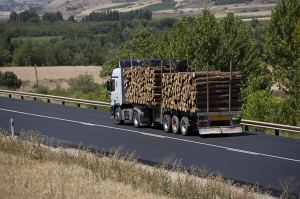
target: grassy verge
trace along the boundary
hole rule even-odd
[[[215,176],[208,176],[205,178],[196,177],[185,172],[177,170],[166,170],[164,166],[158,167],[152,167],[141,165],[131,156],[120,156],[116,153],[108,156],[100,153],[92,154],[87,151],[70,149],[45,147],[41,145],[42,137],[35,133],[23,134],[18,138],[10,139],[5,131],[0,131],[0,198],[19,198],[21,194],[25,198],[119,198],[119,197],[132,198],[241,198],[245,199],[252,198],[272,198],[265,194],[255,192],[254,189],[247,186],[241,187],[236,187],[231,182]]]

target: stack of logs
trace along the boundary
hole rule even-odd
[[[164,74],[162,81],[163,93],[162,108],[167,109],[189,112],[207,112],[207,72],[186,72],[184,73],[176,73]],[[218,112],[229,111],[229,89],[231,84],[231,103],[230,111],[239,111],[241,107],[240,91],[241,83],[241,77],[240,73],[236,72],[232,73],[232,78],[230,82],[230,73],[226,72],[209,72],[208,77],[208,91],[209,95],[208,98],[209,112]]]
[[[140,104],[150,106],[160,106],[165,109],[189,112],[207,112],[207,72],[182,72],[170,73],[169,69],[165,67],[162,69],[159,67],[134,67],[125,69],[124,75],[125,79],[124,82],[126,90],[125,98],[128,103]],[[220,72],[217,71],[208,73],[208,98],[209,112],[220,112],[229,111],[229,100],[230,102],[230,111],[240,111],[241,105],[240,91],[241,83],[241,76],[239,72],[233,72],[231,80],[230,82],[230,72]],[[229,98],[229,92],[231,86],[231,101]]]
[[[126,97],[126,102],[145,105],[150,106],[157,106],[161,104],[162,93],[162,89],[161,85],[162,73],[161,75],[162,70],[158,67],[135,67],[133,68],[129,68],[125,70],[124,75],[125,79],[124,82],[126,90],[125,98]],[[166,72],[165,69],[162,71]]]

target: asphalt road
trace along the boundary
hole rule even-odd
[[[0,128],[9,129],[9,122],[10,118],[14,118],[16,131],[38,130],[43,134],[59,140],[63,143],[79,144],[87,146],[93,146],[106,151],[115,148],[120,148],[122,152],[134,153],[137,158],[156,162],[160,162],[166,160],[175,160],[179,161],[181,165],[187,168],[194,166],[205,169],[210,172],[216,173],[228,178],[281,190],[281,184],[285,182],[291,182],[288,189],[292,192],[300,194],[300,140],[274,136],[248,133],[222,136],[211,136],[201,137],[197,135],[189,136],[185,137],[180,135],[168,134],[159,129],[147,128],[141,128],[137,129],[129,125],[118,125],[114,124],[108,112],[74,107],[67,107],[60,105],[50,104],[39,102],[25,101],[0,97]]]

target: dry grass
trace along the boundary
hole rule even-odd
[[[101,78],[100,78],[99,74],[100,76],[101,67],[97,66],[50,66],[46,67],[37,67],[38,74],[38,78],[41,84],[43,81],[47,83],[57,81],[65,81],[78,76],[82,74],[89,74],[93,76],[95,82],[100,84],[104,82],[105,80]],[[28,81],[34,84],[36,83],[35,72],[34,67],[0,67],[0,71],[3,72],[9,71],[13,72],[23,81]]]
[[[129,156],[125,157],[121,157],[117,153],[108,156],[103,154],[93,154],[87,151],[58,148],[50,148],[41,145],[43,138],[35,133],[25,134],[16,139],[12,139],[6,135],[4,131],[0,132],[0,198],[36,198],[142,198],[237,198],[250,199],[255,198],[271,198],[270,196],[255,192],[251,187],[236,187],[230,182],[219,177],[211,176],[204,178],[197,177],[178,170],[167,170],[163,167],[151,167],[138,164],[135,159]]]

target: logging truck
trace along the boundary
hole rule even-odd
[[[167,66],[161,61],[159,66],[144,66],[140,60],[124,60],[119,62],[119,67],[114,69],[111,76],[106,84],[107,89],[110,93],[110,114],[115,123],[119,124],[130,123],[137,128],[144,126],[161,126],[166,133],[171,132],[177,134],[187,135],[192,132],[198,132],[200,135],[213,134],[242,133],[240,122],[241,109],[240,91],[241,79],[239,73],[232,73],[230,65],[230,73],[208,71],[196,72],[186,67],[177,67],[171,65]]]

